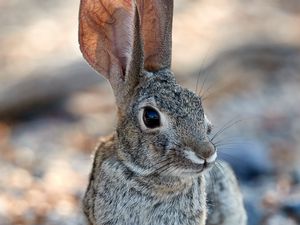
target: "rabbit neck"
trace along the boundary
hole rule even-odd
[[[191,189],[193,185],[193,184],[198,178],[192,179],[194,178],[183,178],[166,176],[162,176],[157,174],[152,174],[154,175],[144,176],[137,176],[135,177],[135,181],[137,182],[139,189],[143,190],[154,195],[167,198],[173,195],[176,195],[184,193]]]
[[[89,186],[84,199],[84,208],[85,212],[92,224],[105,225],[103,224],[120,225],[160,225],[164,224],[183,225],[204,225],[206,217],[206,202],[205,181],[203,176],[195,177],[186,179],[180,178],[159,176],[154,174],[152,175],[144,176],[136,173],[126,166],[123,161],[119,159],[116,147],[116,136],[114,135],[107,140],[101,143],[96,151],[92,173]]]
[[[150,169],[141,168],[134,162],[129,161],[125,154],[124,156],[122,151],[116,151],[115,160],[122,165],[125,174],[131,174],[131,178],[129,178],[134,180],[141,190],[157,194],[158,195],[163,195],[167,196],[185,192],[185,190],[190,189],[193,184],[195,180],[199,179],[199,177],[186,176],[186,177],[180,176],[182,177],[176,176],[164,175],[154,172]]]
[[[126,161],[120,158],[118,153],[115,160],[123,168],[123,172],[122,172],[124,176],[130,176],[125,178],[135,183],[135,185],[141,191],[150,193],[156,195],[162,196],[169,197],[169,195],[175,195],[179,193],[182,193],[191,188],[194,181],[198,178],[188,177],[183,177],[163,176],[159,174],[155,173],[145,174],[139,173],[139,169],[136,168]]]
[[[98,184],[97,191],[99,193],[97,201],[95,213],[96,221],[104,221],[100,224],[109,224],[105,222],[110,220],[110,224],[118,225],[129,224],[157,225],[166,224],[166,220],[170,222],[167,224],[186,225],[203,225],[206,218],[206,194],[204,189],[205,185],[204,178],[201,176],[191,179],[190,183],[179,179],[155,177],[143,177],[137,176],[113,156],[103,162],[100,175],[102,184]]]

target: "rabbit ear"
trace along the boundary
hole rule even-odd
[[[137,3],[140,15],[141,15],[142,33],[144,44],[144,52],[145,56],[144,65],[145,69],[149,71],[156,71],[165,68],[170,68],[171,64],[172,32],[173,5],[173,0],[137,0]]]
[[[139,18],[134,0],[81,0],[79,18],[79,38],[80,48],[84,57],[92,67],[109,80],[114,91],[118,103],[128,99],[128,95],[137,84],[141,75],[143,67],[143,57],[142,42],[140,37]]]

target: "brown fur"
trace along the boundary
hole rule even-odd
[[[204,113],[201,98],[194,93],[178,85],[171,70],[171,41],[173,0],[113,0],[81,0],[79,38],[81,49],[85,58],[95,69],[109,80],[114,92],[118,109],[118,121],[116,131],[113,135],[102,141],[96,151],[89,184],[83,202],[84,211],[90,225],[246,225],[246,218],[241,195],[235,178],[229,167],[223,163],[221,170],[214,166],[217,150],[208,136],[209,124]],[[159,126],[152,128],[147,127],[144,120],[145,109],[150,107],[155,111],[159,118]],[[210,168],[215,176],[207,174]],[[213,184],[217,185],[216,190],[209,187]]]

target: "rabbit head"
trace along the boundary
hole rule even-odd
[[[134,172],[144,175],[155,173],[162,175],[179,176],[197,176],[206,168],[213,164],[216,158],[216,149],[207,136],[211,126],[204,114],[200,96],[182,87],[176,83],[174,76],[170,69],[171,63],[171,40],[173,8],[173,0],[81,0],[79,37],[80,47],[84,57],[95,70],[108,79],[114,92],[118,109],[118,120],[116,146],[119,159]]]

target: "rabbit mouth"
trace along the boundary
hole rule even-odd
[[[209,157],[204,159],[197,156],[194,152],[190,151],[184,151],[184,155],[185,159],[189,161],[189,164],[192,170],[195,170],[195,172],[200,173],[207,169],[211,168],[214,164],[216,160],[217,156],[217,152],[215,152]]]
[[[174,149],[172,156],[170,157],[170,161],[167,163],[168,167],[162,167],[164,168],[163,172],[161,171],[160,170],[160,174],[166,175],[185,176],[183,177],[190,176],[198,176],[209,169],[213,167],[214,164],[217,157],[217,153],[216,152],[212,155],[209,157],[205,159],[198,157],[194,152],[190,151],[179,151]]]
[[[209,169],[213,167],[214,163],[209,163],[205,161],[203,164],[187,163],[189,164],[185,163],[183,165],[179,165],[175,171],[174,175],[176,176],[177,175],[181,177],[196,177],[200,175],[204,172],[208,171]]]
[[[154,173],[159,175],[168,176],[177,176],[181,177],[192,176],[198,176],[209,169],[213,167],[217,158],[217,153],[216,149],[211,155],[205,158],[200,156],[196,153],[190,149],[178,148],[172,148],[170,149],[166,149],[163,151],[167,154],[158,157],[156,163],[150,168],[151,172],[149,173]],[[155,150],[159,149],[153,146]]]
[[[214,163],[217,157],[217,153],[216,151],[210,156],[206,158],[203,158],[196,155],[195,152],[191,151],[184,151],[184,155],[186,159],[187,159],[194,164],[203,165],[208,165]]]
[[[203,164],[194,164],[196,163],[191,164],[189,168],[186,169],[187,172],[185,173],[190,174],[199,174],[211,168],[214,164],[214,162],[212,163],[210,163],[206,161],[205,160]]]

